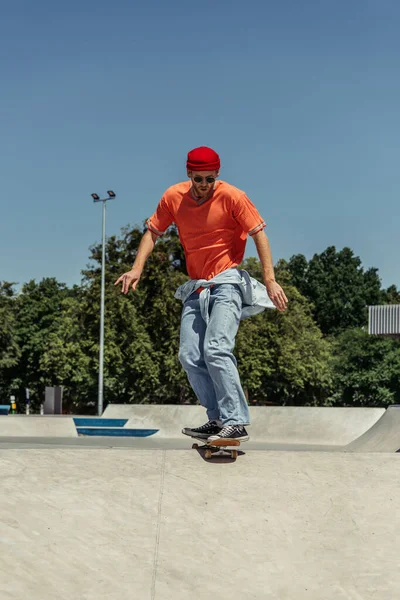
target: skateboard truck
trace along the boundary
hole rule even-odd
[[[236,459],[238,456],[238,450],[232,447],[240,447],[240,441],[236,439],[231,439],[227,438],[223,439],[215,440],[211,442],[201,439],[204,443],[203,447],[198,445],[200,444],[194,443],[192,446],[193,449],[204,449],[205,451],[204,455],[207,460],[211,459],[214,454],[222,451],[230,453],[232,459]],[[194,439],[200,439],[199,437]]]

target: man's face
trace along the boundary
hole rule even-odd
[[[214,187],[215,181],[219,174],[219,171],[194,171],[188,170],[187,172],[188,176],[191,180],[194,192],[197,197],[203,198],[209,195],[212,191]]]

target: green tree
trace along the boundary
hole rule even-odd
[[[381,297],[380,304],[400,304],[400,292],[395,285],[393,285],[384,290],[381,293]]]
[[[381,407],[400,402],[400,340],[369,335],[364,329],[354,328],[341,333],[337,338],[332,341],[332,352],[331,365],[335,390],[331,397],[332,403],[339,406],[374,406]]]
[[[39,369],[42,374],[42,384],[63,387],[63,409],[75,412],[90,412],[90,407],[94,405],[94,395],[97,384],[91,363],[90,348],[93,344],[84,331],[82,313],[82,298],[80,293],[78,297],[70,296],[63,299],[60,304],[61,318],[57,319],[46,337],[46,344],[39,358]]]
[[[238,363],[243,385],[248,395],[250,403],[257,402],[284,405],[314,405],[326,403],[331,386],[331,376],[329,366],[330,348],[313,319],[309,302],[292,286],[284,283],[287,278],[282,266],[276,272],[288,298],[289,302],[287,311],[282,313],[270,308],[260,315],[243,321],[240,326],[237,338],[237,351]],[[255,258],[243,262],[243,267],[253,276],[260,280],[261,266]]]
[[[243,384],[250,402],[307,405],[383,405],[399,401],[400,341],[371,337],[359,328],[366,324],[366,305],[371,304],[400,302],[399,292],[394,285],[382,291],[376,269],[364,270],[359,260],[348,247],[339,252],[331,247],[308,261],[300,253],[287,261],[279,260],[274,270],[289,299],[289,308],[284,314],[271,309],[241,323],[237,339],[236,354]],[[174,226],[158,241],[147,263],[137,289],[126,296],[114,284],[115,280],[133,264],[145,227],[127,227],[122,230],[121,236],[111,236],[106,242],[105,351],[104,402],[135,403],[170,403],[197,402],[178,359],[181,303],[174,298],[175,289],[187,279],[185,259],[177,230]],[[62,385],[64,389],[64,407],[78,413],[94,412],[97,406],[100,300],[101,244],[90,248],[90,263],[84,271],[81,285],[69,289],[52,277],[26,283],[19,294],[15,294],[12,283],[0,283],[0,393],[6,400],[12,392],[17,394],[20,410],[24,409],[24,387],[31,389],[33,410],[38,410],[46,385]],[[262,271],[259,259],[249,258],[241,266],[262,282]]]
[[[55,278],[45,278],[38,283],[33,280],[24,285],[15,300],[15,321],[14,330],[20,353],[20,357],[17,365],[10,369],[9,374],[13,388],[16,392],[18,409],[23,410],[25,394],[24,388],[29,388],[32,393],[31,405],[33,410],[38,410],[40,404],[44,399],[44,389],[46,385],[52,385],[54,374],[41,368],[42,357],[46,350],[50,335],[58,326],[63,317],[62,312],[62,301],[71,293],[64,284],[57,282]]]
[[[364,271],[360,258],[355,256],[352,250],[347,247],[340,251],[336,251],[335,247],[331,246],[320,254],[315,254],[308,263],[303,255],[293,256],[285,266],[291,277],[291,282],[311,303],[315,319],[324,334],[337,334],[350,327],[364,326],[367,321],[367,305],[380,303],[381,297],[381,283],[376,268],[371,268]]]
[[[20,358],[20,350],[16,334],[15,296],[13,288],[14,284],[2,281],[0,284],[0,402],[8,402],[9,397],[14,390],[13,389],[11,378],[11,370],[17,366]]]
[[[140,282],[134,293],[130,291],[127,296],[122,295],[119,288],[114,287],[115,280],[125,271],[131,268],[143,231],[136,227],[131,230],[125,227],[120,240],[114,237],[107,239],[105,349],[105,386],[109,399],[120,402],[139,402],[178,403],[193,398],[184,373],[178,361],[179,328],[181,305],[174,297],[175,289],[187,279],[183,254],[176,229],[172,228],[159,240],[147,262]],[[85,304],[85,329],[93,340],[98,339],[100,291],[99,287],[101,251],[100,245],[91,248],[91,263],[84,272]],[[97,343],[92,350],[98,351]]]

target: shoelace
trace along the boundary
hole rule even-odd
[[[208,422],[202,426],[196,429],[199,431],[205,430],[207,429],[213,425],[215,425],[215,423],[214,421],[210,421]]]
[[[219,435],[224,437],[228,437],[237,430],[237,426],[227,426],[223,428]]]

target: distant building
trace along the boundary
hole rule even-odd
[[[400,338],[400,304],[395,304],[391,305],[381,305],[369,306],[368,333],[374,335],[396,337]]]

